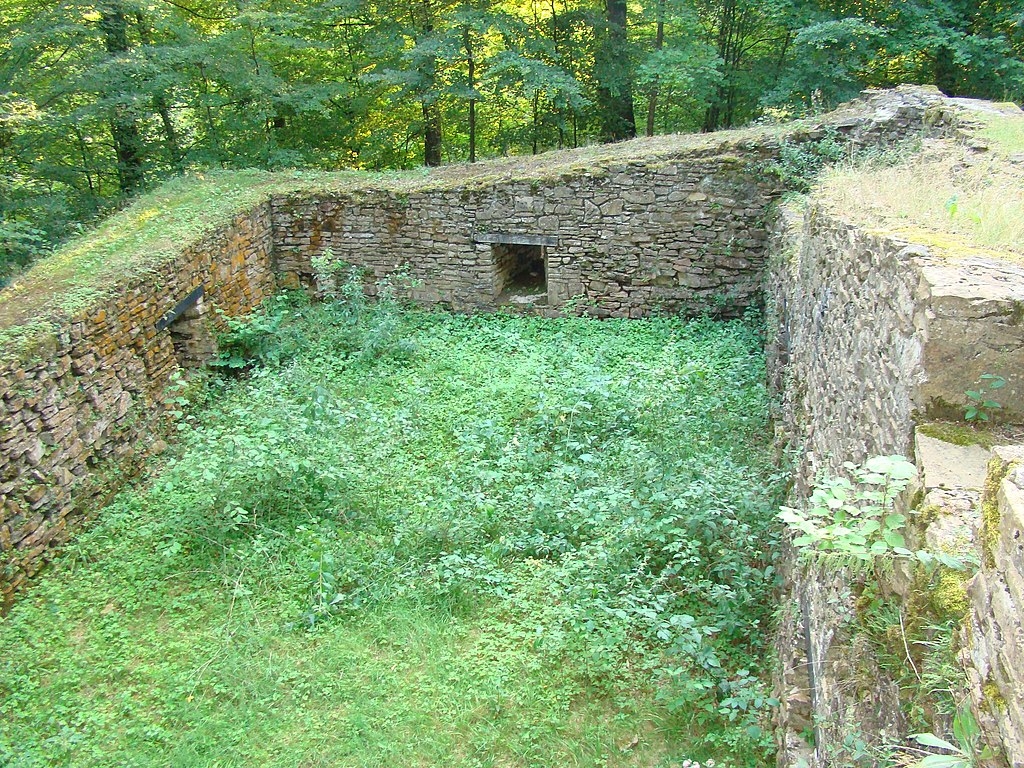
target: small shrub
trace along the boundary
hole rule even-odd
[[[209,365],[235,374],[249,370],[256,366],[277,366],[294,357],[300,350],[304,341],[302,333],[296,325],[288,322],[294,315],[297,307],[303,300],[301,294],[295,293],[271,298],[255,311],[244,317],[224,317],[227,329],[218,336],[219,355]]]
[[[788,140],[783,142],[780,146],[778,158],[765,165],[765,171],[779,180],[786,189],[797,192],[808,192],[823,169],[839,162],[848,156],[848,148],[835,129],[830,129],[820,139],[796,142]]]
[[[1001,409],[1002,405],[992,398],[993,393],[1004,387],[1007,383],[1004,378],[995,374],[985,373],[979,378],[984,387],[974,390],[966,390],[965,395],[968,401],[964,416],[965,420],[972,423],[988,422],[992,419],[994,412]]]
[[[783,507],[779,516],[796,535],[792,542],[806,558],[831,561],[839,565],[864,567],[880,557],[913,557],[928,567],[940,565],[959,570],[966,568],[962,561],[946,553],[907,549],[903,531],[907,516],[894,510],[894,501],[917,475],[916,466],[901,456],[874,456],[861,465],[846,462],[844,466],[852,479],[845,477],[825,478],[815,486],[806,508]]]

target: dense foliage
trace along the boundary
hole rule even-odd
[[[170,396],[182,444],[145,488],[122,494],[0,624],[0,762],[10,765],[239,765],[666,766],[709,757],[733,767],[768,765],[772,741],[764,729],[772,704],[764,689],[776,520],[759,335],[755,323],[669,320],[606,321],[401,313],[389,299],[368,306],[349,282],[326,307],[278,304],[252,326],[232,328],[217,376],[206,388],[183,382]]]
[[[949,94],[1024,100],[1024,12],[1016,0],[883,2],[840,0],[653,0],[644,3],[523,0],[324,0],[223,2],[219,0],[0,0],[0,272],[24,263],[96,215],[155,180],[187,168],[308,166],[383,169],[463,160],[663,132],[716,129],[744,123],[770,109],[791,113],[828,107],[864,87],[910,82],[936,83]]]

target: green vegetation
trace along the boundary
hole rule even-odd
[[[931,422],[919,425],[916,429],[921,434],[959,446],[979,445],[984,448],[988,449],[992,447],[995,441],[994,435],[986,430],[978,428],[974,425],[969,426],[955,422]]]
[[[913,763],[909,768],[974,768],[984,765],[995,756],[990,748],[983,745],[980,728],[975,719],[969,704],[965,703],[957,711],[953,721],[953,729],[955,744],[929,733],[920,733],[913,736],[914,740],[923,747],[944,750],[942,754],[930,754]],[[923,754],[924,750],[916,750],[912,753]]]
[[[991,421],[996,411],[1001,410],[1002,406],[999,402],[993,399],[995,393],[1006,385],[1006,380],[1001,376],[995,374],[987,373],[980,375],[980,388],[973,390],[968,390],[964,393],[967,400],[964,416],[965,420],[970,423],[987,422]]]
[[[1008,157],[1024,151],[1024,122],[1016,112],[1015,105],[1005,105],[1007,109],[1007,114],[989,114],[984,116],[982,128],[978,131],[978,136],[981,140],[989,143],[991,150],[998,154]]]
[[[754,323],[699,320],[597,321],[401,312],[387,295],[373,305],[342,285],[341,300],[312,308],[297,300],[273,305],[259,322],[261,343],[233,332],[242,375],[214,378],[205,394],[173,395],[180,444],[144,487],[122,493],[27,592],[0,625],[0,760],[10,766],[219,765],[671,766],[708,757],[737,768],[770,764],[771,740],[763,728],[772,704],[765,692],[777,503],[768,442],[761,339]]]
[[[782,507],[779,517],[795,535],[792,543],[806,559],[831,559],[838,565],[855,565],[863,567],[881,556],[909,555],[903,533],[906,516],[894,510],[894,501],[917,474],[916,466],[901,456],[877,456],[869,459],[861,466],[848,462],[843,465],[851,477],[840,476],[823,478],[815,485],[806,508]]]
[[[986,568],[995,569],[995,553],[999,545],[1001,517],[998,498],[1001,484],[1014,465],[1012,462],[1006,464],[999,456],[995,456],[989,461],[985,484],[982,495],[981,504],[982,522],[980,535],[982,554],[982,562]]]
[[[938,255],[952,257],[979,255],[1016,260],[1024,259],[1024,216],[1024,167],[1008,159],[1024,141],[1024,114],[1017,110],[1015,114],[985,116],[985,128],[980,129],[982,138],[992,146],[984,154],[952,143],[932,144],[910,162],[893,163],[890,157],[836,166],[824,172],[814,194],[841,215],[879,229],[894,232],[931,247]]]
[[[778,158],[764,164],[764,171],[780,180],[784,188],[793,192],[806,193],[825,169],[848,157],[850,150],[835,130],[828,130],[820,139],[799,141],[785,140],[781,144]]]

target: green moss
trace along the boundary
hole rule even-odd
[[[1003,479],[1014,466],[1012,462],[1005,463],[998,457],[993,457],[990,461],[981,503],[982,521],[981,533],[982,553],[982,563],[987,569],[995,568],[995,562],[994,553],[998,546],[999,538],[1000,515],[998,505],[998,492]]]
[[[917,426],[917,430],[920,434],[949,443],[960,446],[978,445],[989,450],[994,443],[994,438],[991,432],[983,429],[978,429],[961,424],[949,422],[931,422]]]
[[[966,586],[970,576],[965,572],[943,568],[929,593],[929,605],[936,618],[940,621],[954,620],[961,621],[967,613],[969,608],[969,602]]]
[[[912,495],[908,505],[908,509],[915,510],[919,508],[925,497],[925,491],[923,487],[915,490]]]
[[[942,508],[934,504],[929,504],[917,509],[917,518],[919,527],[923,530],[938,518],[942,513]]]
[[[996,683],[990,679],[985,682],[982,688],[983,701],[988,705],[991,711],[999,713],[1004,713],[1007,708],[1007,703]]]

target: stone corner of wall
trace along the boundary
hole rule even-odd
[[[1022,622],[1024,603],[1024,446],[997,447],[990,463],[982,505],[982,567],[969,583],[970,610],[964,633],[964,647],[961,654],[970,685],[971,702],[986,741],[1005,761],[995,760],[994,765],[1024,765],[1024,703],[1019,695],[1024,688],[1024,628]]]

